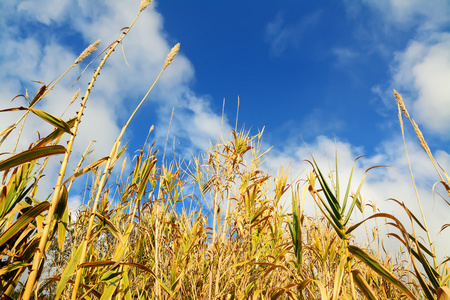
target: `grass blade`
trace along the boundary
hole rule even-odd
[[[4,245],[8,240],[15,236],[24,228],[34,220],[38,215],[42,213],[50,207],[50,202],[43,202],[30,209],[21,216],[4,232],[0,236],[0,246]]]
[[[8,169],[13,168],[22,164],[27,163],[32,161],[43,157],[47,157],[52,155],[63,154],[66,152],[66,148],[62,146],[58,145],[53,145],[55,146],[35,147],[29,150],[24,151],[11,157],[0,162],[0,172]]]
[[[92,163],[85,167],[81,170],[78,171],[65,180],[64,183],[65,184],[73,180],[91,170],[101,165],[107,161],[109,157],[104,157]]]
[[[372,289],[371,289],[369,285],[366,281],[361,275],[360,271],[358,270],[352,270],[353,277],[356,283],[360,289],[363,293],[366,298],[372,300],[378,300],[378,298],[374,293]]]
[[[62,129],[58,128],[55,128],[48,136],[40,140],[36,145],[36,147],[39,147],[44,146],[49,143],[55,140],[56,140],[63,135],[66,131]],[[67,121],[67,123],[71,129],[75,124],[76,118],[76,117],[73,118]]]
[[[69,124],[65,122],[61,119],[46,112],[38,109],[30,108],[29,110],[31,111],[42,119],[55,127],[60,129],[67,133],[72,134]]]
[[[393,274],[383,266],[377,261],[361,249],[353,245],[349,245],[348,248],[349,252],[351,253],[364,263],[374,271],[390,282],[396,287],[402,291],[409,299],[415,300],[417,299],[407,287]]]
[[[347,255],[343,255],[335,275],[334,287],[332,300],[337,300],[341,289],[342,282],[344,275],[345,268],[347,261]]]
[[[55,296],[55,300],[59,299],[61,297],[62,293],[67,286],[67,284],[70,278],[75,272],[76,268],[81,257],[82,252],[84,244],[87,241],[82,241],[84,242],[80,245],[75,253],[69,261],[66,266],[61,276],[61,278],[56,290]]]

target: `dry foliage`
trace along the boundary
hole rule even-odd
[[[437,264],[424,216],[419,220],[402,203],[398,202],[410,218],[413,229],[411,233],[395,216],[381,212],[371,215],[359,223],[351,224],[351,215],[364,212],[360,192],[362,181],[356,191],[350,191],[351,177],[341,191],[336,163],[335,181],[329,181],[312,157],[310,174],[304,179],[289,183],[287,171],[282,168],[277,176],[265,173],[260,167],[264,154],[260,149],[261,133],[252,137],[246,132],[233,132],[228,140],[224,139],[205,153],[188,161],[175,160],[171,163],[158,162],[157,150],[143,148],[134,159],[133,171],[111,183],[111,175],[116,162],[125,151],[120,145],[121,138],[132,118],[153,87],[146,94],[123,128],[108,156],[81,168],[89,154],[87,149],[73,174],[68,174],[66,169],[86,101],[103,65],[134,24],[134,20],[120,38],[103,51],[104,55],[83,97],[78,115],[66,121],[33,107],[55,86],[59,79],[51,86],[44,85],[26,107],[13,108],[2,111],[25,110],[24,116],[0,133],[2,144],[31,111],[55,127],[53,132],[31,144],[28,150],[17,153],[15,148],[0,163],[2,182],[0,198],[0,288],[2,299],[279,299],[446,299],[449,295],[448,283],[450,276],[447,261]],[[357,241],[352,233],[369,219],[382,220],[393,230],[388,235],[400,240],[406,255],[392,258],[388,254],[376,253],[367,247],[371,241]],[[40,177],[45,174],[47,161],[55,155],[64,155],[60,173],[51,199],[42,201],[36,197]],[[73,181],[82,175],[90,177],[86,202],[70,219],[67,202]],[[402,111],[410,120],[432,162],[436,164],[416,123],[411,119],[399,94],[395,92],[399,107],[401,126],[403,132]],[[305,215],[303,209],[307,194],[313,197],[318,213],[312,216]],[[440,182],[450,194],[449,178],[443,170],[436,168]],[[179,48],[178,43],[169,54],[161,72],[172,62]],[[67,146],[58,145],[64,134],[71,135]],[[289,210],[281,205],[282,199],[291,199],[292,204]],[[424,244],[415,230],[425,233],[428,239]],[[142,1],[138,15],[151,1]],[[78,94],[67,102],[76,101]]]

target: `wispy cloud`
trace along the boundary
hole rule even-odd
[[[332,52],[336,58],[336,63],[334,64],[338,67],[343,67],[349,64],[354,63],[356,59],[360,58],[360,54],[356,51],[350,48],[346,47],[337,47],[332,50]]]
[[[265,34],[266,43],[267,41],[270,46],[270,53],[273,55],[278,56],[291,46],[298,47],[303,36],[306,31],[314,27],[319,22],[321,14],[320,10],[313,13],[302,18],[294,24],[286,24],[284,16],[282,12],[277,13],[274,19],[266,25]]]

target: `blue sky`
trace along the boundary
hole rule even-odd
[[[310,157],[304,142],[325,168],[333,164],[336,149],[342,172],[348,173],[355,158],[360,155],[370,155],[355,167],[356,177],[361,179],[365,169],[376,164],[390,165],[394,167],[372,172],[367,178],[364,191],[366,199],[389,211],[399,209],[384,200],[392,197],[404,202],[417,213],[417,202],[412,188],[392,90],[402,93],[408,109],[422,130],[438,162],[449,171],[450,116],[450,4],[447,0],[315,1],[171,1],[153,2],[142,14],[123,44],[127,65],[121,50],[115,52],[101,73],[89,100],[74,153],[82,153],[90,140],[94,139],[97,158],[107,155],[123,124],[158,74],[171,47],[180,41],[181,52],[163,75],[155,90],[139,112],[126,135],[130,150],[129,157],[142,146],[151,125],[155,125],[155,131],[150,137],[163,149],[172,110],[174,111],[169,140],[179,154],[187,156],[207,150],[210,141],[215,143],[222,132],[225,137],[235,125],[238,95],[240,99],[238,129],[249,128],[254,135],[265,126],[264,148],[272,147],[263,168],[276,174],[281,165],[289,166],[293,179],[309,167],[302,161]],[[10,102],[16,94],[35,93],[39,87],[31,79],[49,83],[63,73],[86,47],[97,39],[102,39],[101,50],[115,40],[121,28],[130,25],[139,7],[139,1],[67,1],[55,0],[33,1],[7,1],[0,3],[1,46],[0,57],[0,107],[21,106],[20,99]],[[446,220],[448,209],[441,200],[433,201],[430,187],[439,179],[408,126],[407,134],[408,144],[421,200],[426,203],[426,214],[433,216],[429,222],[435,234]],[[60,115],[76,90],[84,88],[92,73],[92,66],[75,86],[71,85],[86,65],[88,60],[70,72],[40,107]],[[36,119],[30,118],[27,125],[30,133],[21,139],[19,146],[24,150],[36,136],[52,129]],[[0,119],[2,129],[14,122],[19,115],[3,114]],[[2,145],[1,152],[6,152],[15,142],[11,140]],[[77,109],[77,104],[69,109],[65,116],[72,116]],[[225,114],[222,121],[223,98],[225,101]]]

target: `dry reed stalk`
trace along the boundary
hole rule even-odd
[[[160,232],[161,222],[160,217],[162,209],[161,210],[161,205],[159,202],[159,200],[162,194],[162,189],[161,182],[160,182],[157,199],[156,207],[155,224],[155,254],[154,252],[155,260],[155,264],[153,272],[154,272],[156,278],[159,278],[160,274],[160,259],[159,261],[160,253]],[[160,285],[158,281],[156,281],[155,284],[155,295],[156,299],[160,299],[161,297],[161,289]]]
[[[62,164],[51,203],[51,206],[47,215],[47,222],[39,244],[39,251],[37,251],[34,259],[32,271],[31,272],[26,285],[23,298],[25,300],[29,299],[34,288],[36,278],[43,254],[51,222],[56,206],[57,200],[59,197],[66,168],[78,127],[82,117],[86,102],[95,81],[104,64],[111,54],[133,26],[138,16],[136,16],[129,28],[121,36],[116,42],[112,44],[110,48],[105,55],[94,74],[90,82],[83,98],[71,136],[68,143],[66,154],[63,160]],[[83,247],[81,261],[83,264],[86,253],[86,247],[91,231],[97,203],[95,203],[86,238],[80,247]],[[76,60],[74,64],[69,69],[84,59],[94,51],[100,42],[101,41],[97,41],[87,48]],[[81,277],[81,269],[78,269],[77,275],[72,295],[72,299],[76,299],[77,292]]]
[[[426,220],[421,203],[415,182],[414,176],[412,170],[411,163],[409,158],[409,154],[407,148],[403,122],[401,113],[403,112],[413,126],[413,127],[421,145],[429,157],[438,172],[440,177],[440,173],[435,165],[434,160],[428,146],[425,141],[422,134],[414,120],[410,118],[409,114],[404,104],[401,96],[398,92],[394,90],[394,94],[398,104],[398,115],[404,144],[406,156],[414,189],[416,197],[419,207],[421,214],[422,220],[425,227],[428,241],[433,253],[435,253],[433,244],[431,239]],[[433,258],[435,270],[437,267],[437,263],[435,255]]]
[[[122,129],[112,148],[111,152],[105,165],[103,174],[99,183],[97,194],[94,201],[92,211],[86,236],[84,243],[82,245],[83,248],[80,262],[78,263],[80,264],[84,263],[84,261],[86,254],[87,241],[90,239],[91,234],[98,202],[99,202],[104,184],[106,183],[106,179],[111,172],[120,146],[120,141],[128,126],[131,121],[136,113],[147,97],[152,90],[156,83],[159,79],[165,69],[163,68],[144,97],[135,109]],[[72,300],[76,300],[76,293],[78,289],[80,283],[81,277],[81,269],[78,269],[75,283],[72,296]],[[112,45],[110,51],[107,52],[110,54],[126,35],[132,27],[136,20],[139,14],[138,14],[135,19],[125,33],[124,32],[121,38]],[[164,65],[166,67],[167,61],[170,59],[169,65],[178,51],[179,47],[179,43],[177,43],[169,54]],[[175,53],[173,50],[174,48],[177,49]]]
[[[32,268],[26,284],[23,299],[26,300],[30,299],[32,292],[34,288],[37,275],[39,269],[45,252],[45,246],[47,242],[49,231],[58,200],[60,196],[61,190],[63,187],[63,181],[66,170],[73,145],[84,110],[89,94],[100,71],[107,59],[114,49],[112,46],[110,49],[102,60],[94,74],[89,84],[81,103],[72,131],[72,135],[71,135],[66,148],[67,150],[62,162],[54,192],[52,198],[50,208],[48,212],[45,226],[39,244],[38,249],[35,254]]]
[[[434,158],[428,145],[426,142],[422,133],[415,121],[411,118],[404,104],[402,97],[398,92],[394,90],[394,94],[400,110],[401,110],[408,119],[413,127],[414,131],[415,132],[420,144],[423,149],[427,154],[437,172],[439,177],[440,177],[441,181],[445,182],[435,162]]]

